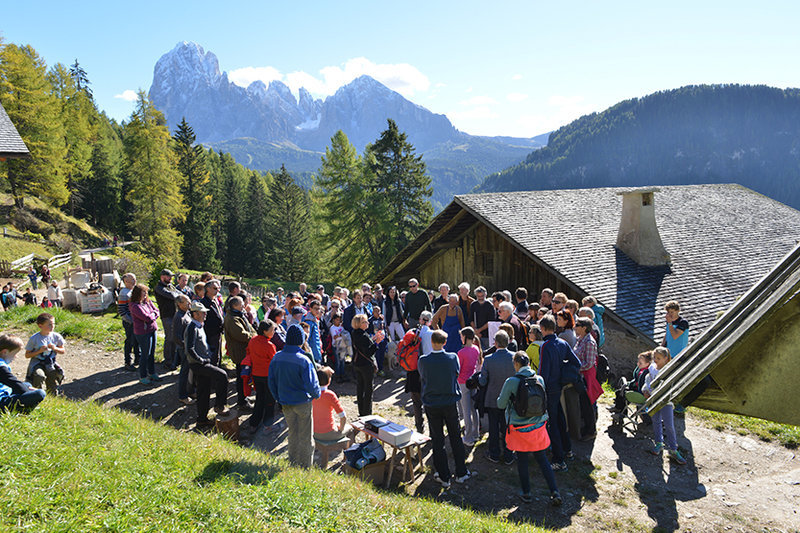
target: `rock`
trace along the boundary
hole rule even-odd
[[[733,507],[738,506],[742,503],[739,502],[725,501],[724,504],[729,507]]]
[[[742,438],[738,440],[738,445],[743,449],[747,451],[752,451],[757,449],[758,445],[753,439],[747,438]]]
[[[725,498],[726,496],[726,492],[723,490],[719,488],[715,488],[717,489],[713,489],[712,492],[715,496],[717,496],[721,498]]]

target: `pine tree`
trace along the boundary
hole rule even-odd
[[[93,95],[87,73],[79,64],[77,58],[76,58],[74,63],[71,65],[69,70],[70,74],[74,80],[78,91],[82,92],[91,100],[93,100]]]
[[[156,109],[143,91],[139,91],[136,107],[129,122],[125,125],[124,141],[126,158],[126,170],[130,180],[130,188],[126,195],[133,207],[132,225],[140,235],[147,253],[168,264],[178,265],[182,240],[175,226],[183,220],[183,205],[179,188],[180,178],[175,155],[170,146],[171,139],[162,114]]]
[[[393,119],[388,119],[388,127],[374,143],[366,147],[365,153],[366,167],[371,174],[367,179],[372,182],[381,222],[383,235],[380,264],[385,264],[418,235],[429,223],[433,213],[433,209],[429,199],[432,193],[430,177],[426,173],[426,166],[421,156],[415,155],[414,147],[408,142],[406,133],[400,132]]]
[[[339,279],[350,282],[366,279],[379,268],[381,259],[382,238],[380,226],[381,214],[375,211],[381,204],[373,189],[366,179],[364,166],[354,147],[340,129],[331,139],[331,147],[326,149],[316,183],[321,192],[321,208],[324,219],[327,223],[321,239],[325,246],[335,251],[337,270],[333,274]]]
[[[244,265],[247,252],[244,248],[243,244],[247,230],[244,225],[243,220],[247,179],[247,170],[236,162],[230,154],[222,153],[219,159],[219,175],[217,187],[217,200],[214,205],[218,210],[220,233],[224,236],[222,268],[229,272],[241,273]]]
[[[96,122],[95,126],[97,133],[92,147],[90,176],[79,184],[78,196],[81,197],[78,213],[91,221],[93,225],[111,232],[125,232],[125,219],[123,215],[122,200],[123,180],[122,176],[123,152],[122,141],[109,120],[103,113],[95,116]]]
[[[59,103],[46,76],[46,65],[31,46],[4,45],[0,53],[0,101],[31,152],[31,159],[13,159],[0,164],[0,175],[6,179],[17,207],[24,208],[24,198],[29,195],[46,199],[57,205],[61,205],[69,198],[62,166],[66,153]]]
[[[183,236],[182,256],[184,267],[192,269],[217,271],[220,267],[217,257],[216,241],[213,236],[211,210],[212,199],[209,174],[205,159],[205,151],[201,146],[196,144],[196,135],[184,117],[173,135],[174,142],[173,146],[178,159],[178,169],[183,178],[181,182],[181,192],[186,205],[186,217],[179,230]]]
[[[275,278],[293,281],[302,281],[312,270],[312,256],[310,248],[310,204],[307,192],[296,183],[283,165],[280,171],[274,178],[269,191],[268,211],[271,215],[270,222],[270,230],[273,240],[273,265]]]
[[[245,232],[243,246],[246,252],[242,273],[250,277],[264,278],[268,277],[272,256],[273,239],[271,235],[269,222],[271,214],[266,210],[269,199],[267,189],[267,178],[256,171],[251,171],[248,184],[243,214],[243,223],[247,231]]]

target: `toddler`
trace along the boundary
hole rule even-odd
[[[56,354],[65,354],[63,337],[54,331],[55,325],[55,318],[49,313],[42,313],[35,319],[40,331],[32,336],[25,347],[26,351],[25,355],[30,361],[26,378],[35,387],[41,389],[44,383],[49,394],[55,394],[64,377],[63,369],[56,362]]]
[[[655,442],[654,448],[650,452],[655,455],[660,455],[664,447],[663,433],[666,432],[667,442],[667,447],[670,458],[680,465],[685,465],[686,461],[682,456],[678,450],[674,422],[673,404],[669,403],[653,414],[651,415],[653,423]],[[670,361],[670,353],[668,349],[664,347],[658,347],[653,352],[653,363],[650,365],[648,374],[642,391],[645,397],[649,397],[651,394],[650,386],[653,379],[657,376],[659,371]]]
[[[29,411],[36,407],[45,397],[44,391],[16,378],[10,368],[10,364],[21,349],[23,344],[19,338],[3,334],[0,338],[0,412],[13,409],[18,409],[22,411]]]

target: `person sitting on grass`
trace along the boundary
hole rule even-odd
[[[666,434],[667,440],[666,444],[670,458],[680,465],[685,465],[686,461],[678,450],[674,421],[673,403],[669,403],[651,415],[652,419],[655,444],[651,451],[652,455],[660,455],[664,447],[664,431]],[[643,394],[648,399],[652,393],[651,384],[658,374],[671,359],[669,350],[664,347],[658,347],[653,350],[653,362],[650,366],[648,375],[643,390]]]
[[[322,441],[335,441],[346,435],[351,431],[351,427],[347,424],[346,414],[335,392],[328,388],[334,371],[329,367],[321,367],[316,371],[320,386],[320,397],[312,400],[314,439]]]
[[[559,506],[562,502],[552,468],[547,458],[546,450],[551,443],[546,428],[548,417],[546,410],[541,416],[528,416],[520,415],[516,410],[514,398],[517,394],[521,379],[534,377],[544,390],[545,385],[542,377],[536,374],[530,366],[530,360],[525,352],[519,351],[512,357],[516,374],[506,379],[497,401],[498,408],[505,409],[508,422],[506,441],[507,446],[516,453],[518,472],[522,491],[521,496],[522,500],[527,503],[532,501],[528,464],[530,454],[536,460],[550,490],[550,501],[552,505]]]
[[[28,369],[26,379],[36,388],[41,389],[44,384],[48,394],[55,395],[64,377],[63,369],[56,362],[56,354],[65,354],[64,339],[60,334],[55,332],[55,319],[51,313],[42,313],[35,319],[40,331],[31,336],[26,346],[26,358],[31,359]]]
[[[34,387],[28,383],[20,381],[12,372],[10,365],[17,354],[22,348],[23,344],[22,340],[17,337],[2,334],[0,338],[0,413],[9,410],[19,410],[25,412],[32,410],[45,398],[45,392],[39,388]]]

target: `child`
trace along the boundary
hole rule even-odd
[[[616,392],[615,405],[608,409],[612,412],[622,412],[627,406],[626,395],[627,391],[632,391],[641,393],[645,384],[648,373],[649,367],[653,359],[653,351],[648,351],[638,354],[637,365],[633,372],[633,378],[630,382],[624,377],[620,378]]]
[[[29,411],[36,407],[45,397],[44,391],[16,378],[10,368],[10,364],[24,344],[19,338],[3,334],[0,338],[0,412],[15,409],[23,411]]]
[[[333,371],[330,367],[321,367],[317,371],[321,392],[319,398],[312,400],[314,438],[323,441],[330,441],[337,440],[351,431],[347,423],[346,414],[335,392],[328,389]]]
[[[651,415],[653,423],[653,428],[655,440],[655,445],[651,452],[654,455],[660,455],[664,447],[663,436],[663,432],[666,431],[667,443],[667,447],[670,458],[680,465],[685,465],[686,461],[682,456],[678,449],[674,423],[673,404],[669,403],[653,414]],[[664,347],[658,347],[653,352],[653,362],[650,366],[642,393],[648,398],[651,394],[650,386],[660,370],[670,361],[670,353],[668,349]]]
[[[45,308],[51,308],[53,307],[53,303],[49,300],[47,296],[43,296],[42,301],[40,305],[40,307]]]
[[[349,334],[342,325],[342,314],[338,313],[333,316],[330,333],[335,351],[336,363],[336,369],[337,381],[341,382],[345,381],[345,363],[348,356],[352,357],[353,353]]]
[[[43,384],[46,384],[47,394],[55,394],[64,377],[63,369],[56,362],[56,354],[65,354],[63,337],[54,331],[55,325],[55,318],[49,313],[40,313],[35,322],[41,331],[30,338],[26,346],[26,358],[31,359],[26,378],[35,388],[41,389]]]
[[[37,303],[36,295],[32,292],[30,287],[29,286],[26,290],[25,294],[23,296],[24,305],[30,305],[34,306],[38,304]]]

